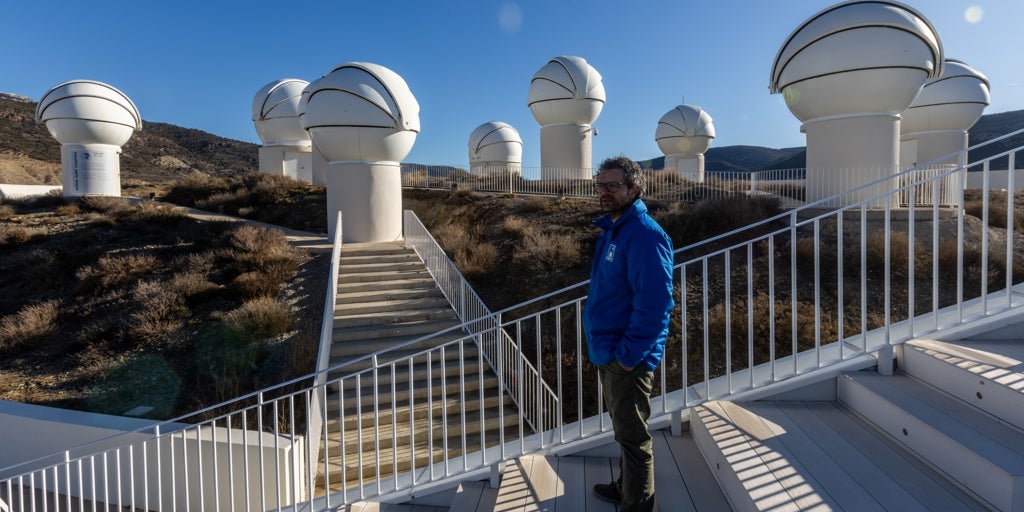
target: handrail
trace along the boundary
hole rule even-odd
[[[404,213],[405,242],[417,252],[462,322],[470,322],[470,333],[491,330],[499,323],[496,317],[477,294],[413,211],[407,209]],[[503,375],[502,384],[517,406],[527,414],[526,420],[535,431],[543,431],[545,425],[553,424],[553,420],[545,415],[553,414],[559,400],[553,390],[545,383],[539,370],[525,356],[522,351],[503,330],[497,330],[498,339],[490,343],[480,343],[484,356],[491,368]],[[500,357],[498,353],[504,345],[510,345],[511,350],[506,350],[507,358]],[[524,385],[528,391],[524,394],[510,388],[514,385]]]
[[[583,443],[610,441],[610,425],[599,398],[585,395],[597,381],[583,359],[582,309],[586,299],[584,282],[461,324],[458,338],[387,362],[373,355],[374,366],[324,381],[318,372],[204,411],[215,418],[188,424],[195,414],[145,429],[115,449],[64,451],[59,459],[21,465],[23,474],[0,480],[0,500],[28,487],[79,497],[149,509],[174,508],[170,496],[202,496],[190,506],[232,510],[263,507],[262,502],[287,506],[307,504],[318,511],[378,495],[410,495],[525,453],[550,453]],[[984,183],[978,198],[980,218],[967,219],[964,190],[957,190],[957,208],[940,208],[938,198],[951,177],[963,184],[964,164],[941,173],[915,174],[922,166],[861,186],[886,185],[889,190],[866,198],[841,194],[677,250],[687,257],[675,266],[678,306],[664,364],[658,369],[658,394],[653,398],[652,424],[659,425],[705,400],[766,397],[801,381],[827,378],[839,370],[870,365],[875,355],[916,336],[950,333],[973,322],[1019,314],[1024,304],[1020,258],[1012,244],[990,234],[997,230],[1014,231],[1015,194],[989,190],[990,162],[1003,157],[1015,171],[1021,146],[969,164],[982,168]],[[467,429],[494,418],[471,418],[461,408],[459,447],[412,432],[384,447],[374,438],[329,447],[324,469],[340,470],[344,476],[342,490],[313,498],[294,482],[297,474],[309,478],[303,457],[319,439],[294,434],[298,416],[318,410],[329,429],[383,428],[379,418],[354,416],[341,406],[364,399],[427,423],[427,433],[447,431],[449,424],[435,424],[422,410],[459,410],[484,376],[469,373],[463,362],[450,371],[434,370],[431,361],[444,360],[444,354],[486,344],[497,334],[510,337],[509,348],[535,343],[539,354],[554,354],[559,360],[550,383],[558,402],[553,426],[525,436],[527,410],[515,417],[520,433],[513,441],[469,437]],[[395,404],[394,383],[399,373],[411,376],[417,363],[424,362],[428,377],[415,381],[425,392],[404,406]],[[336,411],[320,400],[326,385],[340,390]],[[366,399],[351,392],[365,382],[382,391]],[[520,399],[535,392],[520,384],[502,385]],[[375,476],[372,468],[386,464],[400,470],[385,478]],[[902,196],[915,206],[924,194],[931,206],[898,208]],[[275,454],[269,460],[277,473],[260,472],[269,459],[256,459],[255,454]],[[313,378],[318,383],[295,391],[284,386]],[[995,200],[1006,201],[1006,218],[996,218]],[[859,198],[839,207],[827,207],[841,196]],[[577,410],[567,410],[565,397],[575,393]],[[495,350],[498,368],[510,356]],[[237,450],[213,449],[219,439]],[[511,319],[514,310],[538,310]],[[834,296],[827,308],[824,293]],[[334,469],[332,461],[349,461]]]

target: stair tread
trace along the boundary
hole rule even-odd
[[[726,493],[747,497],[751,503],[774,510],[801,510],[817,507],[830,507],[835,510],[927,510],[942,509],[985,510],[977,500],[949,484],[935,471],[845,407],[835,402],[754,402],[740,403],[712,401],[698,406],[691,417],[691,428],[713,472],[718,473]]]
[[[867,372],[858,372],[844,375],[850,379],[856,381],[952,440],[990,461],[1011,474],[1024,476],[1024,431],[1003,422],[916,379],[901,373],[888,376]]]

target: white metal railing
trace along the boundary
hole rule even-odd
[[[568,197],[593,197],[592,180],[594,169],[554,169],[529,167],[431,166],[408,164],[403,169],[402,182],[404,187],[413,188],[468,190],[495,193],[553,195]],[[713,171],[699,173],[681,173],[674,169],[645,170],[647,181],[647,197],[656,200],[693,203],[738,195],[771,195],[780,197],[785,206],[794,207],[804,203],[804,169],[788,169],[757,171]]]
[[[604,413],[595,371],[586,361],[581,318],[587,282],[493,313],[495,326],[474,332],[475,319],[449,330],[455,338],[391,360],[374,353],[371,367],[320,384],[318,373],[149,429],[147,440],[110,450],[68,449],[57,462],[34,462],[0,470],[0,488],[0,498],[17,511],[30,492],[51,495],[55,510],[90,510],[90,501],[155,510],[254,510],[279,509],[328,510],[373,496],[423,494],[453,478],[466,478],[523,453],[556,452],[586,443],[611,441],[610,423]],[[851,198],[881,184],[888,192],[852,201],[832,197],[676,251],[677,304],[664,362],[658,371],[651,424],[677,418],[704,400],[774,393],[793,382],[864,362],[906,340],[1021,311],[1024,259],[1007,233],[1016,233],[1016,196],[989,188],[990,162],[1008,158],[1010,171],[1016,170],[1023,146],[976,162],[984,176],[981,190],[957,191],[956,208],[941,207],[942,183],[963,177],[963,166],[940,173],[904,172],[849,191]],[[512,393],[530,393],[521,384],[508,385],[503,371],[489,377],[471,368],[484,366],[484,351],[463,357],[507,334],[518,348],[533,348],[536,369],[552,385],[558,404],[554,425],[543,432],[530,433],[522,410],[493,440],[484,426],[505,419],[503,411],[490,416],[469,406],[485,402],[483,379],[493,378]],[[428,427],[385,438],[374,434],[397,427],[396,414]],[[298,435],[316,408],[325,428],[317,441]],[[321,467],[308,471],[312,443],[327,447]],[[900,208],[901,199],[912,205],[930,194],[928,207]],[[452,351],[460,356],[455,367],[438,364]],[[506,352],[495,350],[495,367],[504,367]],[[319,475],[315,493],[305,492],[312,474]],[[403,402],[396,397],[404,385],[412,398]],[[339,393],[329,400],[323,386],[335,386]],[[374,394],[356,394],[366,381]],[[823,204],[849,203],[837,208],[823,208]]]
[[[544,431],[546,426],[553,425],[552,417],[545,418],[545,413],[552,414],[557,408],[558,399],[553,390],[544,382],[534,364],[526,358],[522,351],[504,331],[496,328],[498,321],[419,219],[412,210],[405,210],[403,228],[405,243],[415,250],[456,312],[460,321],[469,323],[469,333],[492,332],[492,336],[483,337],[481,345],[485,359],[492,369],[502,375],[503,384],[531,427],[536,431]]]

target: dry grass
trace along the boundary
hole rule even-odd
[[[138,404],[157,407],[146,416],[157,419],[183,414],[286,379],[313,371],[320,315],[307,320],[305,307],[300,311],[290,305],[324,286],[305,277],[302,289],[289,289],[298,271],[313,258],[291,246],[280,232],[230,223],[192,221],[181,208],[150,200],[134,205],[120,198],[88,197],[71,203],[52,199],[11,204],[17,224],[10,221],[0,226],[0,266],[7,271],[0,275],[0,350],[7,364],[0,387],[0,398],[33,401],[59,407],[122,414]],[[232,366],[234,373],[229,385],[203,376],[197,357],[200,334],[215,331],[256,340],[253,364]],[[156,398],[135,394],[123,381],[140,378],[139,367],[156,372],[164,366],[176,380],[167,394]],[[28,394],[14,382],[45,380],[47,387]],[[260,292],[239,293],[236,279],[244,274]],[[322,304],[321,292],[311,301]],[[150,360],[131,355],[145,352]],[[254,294],[263,299],[247,303]]]
[[[59,316],[61,304],[59,300],[52,299],[36,304],[26,306],[13,315],[0,319],[0,349],[5,349],[34,342],[45,339],[56,334],[59,329]]]

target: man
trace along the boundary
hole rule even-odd
[[[641,198],[645,190],[645,176],[637,164],[626,157],[619,156],[602,161],[593,184],[603,211],[608,213],[593,223],[604,231],[597,241],[584,317],[590,361],[598,367],[605,407],[610,414],[615,437],[621,450],[620,476],[614,483],[594,485],[594,492],[600,498],[622,505],[621,512],[652,511],[654,504],[654,468],[652,436],[647,431],[654,369],[660,364],[667,338],[670,313],[674,305],[672,277],[673,255],[671,240],[650,216]]]

